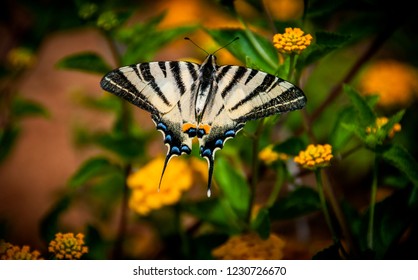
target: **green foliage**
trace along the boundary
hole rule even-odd
[[[115,37],[118,41],[126,45],[126,50],[121,59],[123,65],[128,65],[144,61],[149,61],[154,57],[157,51],[175,39],[185,34],[187,34],[196,30],[197,26],[182,26],[180,27],[162,30],[158,29],[158,26],[164,17],[164,13],[152,18],[148,21],[143,23],[138,23],[132,26],[121,29],[116,32]]]
[[[270,218],[274,220],[292,219],[320,210],[320,204],[319,197],[317,192],[311,188],[302,186],[297,188],[285,197],[278,200],[269,210]]]
[[[296,68],[300,71],[306,67],[316,62],[325,56],[347,44],[350,38],[349,36],[341,34],[335,33],[326,32],[322,31],[323,32],[315,32],[315,43],[310,46],[307,50],[302,53],[298,59],[296,66]]]
[[[306,147],[305,141],[299,138],[293,137],[286,140],[275,145],[273,149],[275,152],[282,153],[295,156],[302,150]]]
[[[219,185],[220,190],[222,193],[222,197],[225,203],[229,205],[238,219],[244,220],[247,218],[250,200],[250,189],[247,182],[242,174],[241,174],[232,166],[224,159],[220,158],[217,162],[215,173],[215,178]]]
[[[7,126],[9,127],[2,128],[0,131],[0,163],[3,162],[10,153],[19,134],[20,130],[20,128],[16,126]]]
[[[398,145],[393,144],[391,145],[386,145],[378,148],[377,152],[383,159],[397,168],[404,173],[409,180],[418,188],[418,163],[403,147]]]
[[[246,66],[265,71],[274,75],[278,69],[277,58],[277,53],[271,43],[271,41],[259,35],[248,30],[236,29],[230,29],[210,29],[206,30],[210,35],[220,46],[224,46],[229,43],[236,37],[240,39],[226,47],[232,54],[242,62],[246,62],[249,57],[252,64]]]
[[[71,55],[64,58],[57,63],[57,67],[61,69],[65,69],[74,70],[99,74],[105,74],[111,70],[112,68],[104,61],[102,57],[95,53],[87,52]]]
[[[85,162],[73,176],[69,180],[68,184],[70,188],[77,188],[82,186],[89,181],[94,178],[101,175],[107,175],[113,172],[120,172],[120,168],[109,161],[109,159],[104,157],[95,157],[97,158],[92,158]]]

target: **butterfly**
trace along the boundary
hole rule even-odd
[[[257,70],[240,66],[228,65],[217,65],[216,57],[213,53],[208,55],[201,65],[195,63],[182,61],[165,61],[142,63],[118,68],[106,74],[99,83],[103,89],[120,97],[149,112],[157,130],[163,134],[164,142],[168,149],[161,176],[160,185],[168,163],[172,157],[191,153],[193,138],[198,137],[200,148],[200,155],[208,161],[208,176],[207,195],[211,196],[211,185],[216,151],[223,148],[227,140],[233,138],[244,126],[247,121],[303,108],[306,103],[306,97],[301,89],[291,83],[273,75]]]

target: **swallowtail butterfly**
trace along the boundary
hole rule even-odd
[[[248,120],[257,119],[276,114],[283,113],[303,108],[306,102],[306,98],[302,90],[289,82],[270,74],[260,71],[240,66],[226,65],[220,66],[216,64],[216,58],[214,53],[208,55],[204,62],[200,65],[192,62],[174,61],[164,61],[144,63],[122,67],[107,73],[100,82],[102,88],[151,113],[151,117],[159,131],[163,134],[164,142],[168,149],[161,177],[161,180],[168,163],[172,157],[191,153],[192,139],[197,136],[200,146],[200,155],[207,160],[209,173],[207,191],[209,197],[214,166],[215,151],[223,148],[226,141],[236,136]]]

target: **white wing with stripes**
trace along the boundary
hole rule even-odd
[[[234,137],[244,126],[246,121],[303,108],[306,102],[306,97],[300,89],[287,81],[263,72],[239,66],[217,66],[215,55],[209,55],[202,65],[186,62],[169,61],[142,63],[113,70],[104,76],[101,81],[102,88],[124,99],[141,108],[150,112],[157,129],[163,133],[164,141],[168,148],[163,174],[171,157],[191,153],[192,138],[197,137],[200,143],[200,155],[208,160],[209,179],[208,184],[208,195],[210,195],[211,178],[213,173],[215,152],[223,147],[227,140]]]

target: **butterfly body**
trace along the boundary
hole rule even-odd
[[[193,137],[198,137],[200,148],[200,155],[208,161],[208,195],[210,195],[210,189],[216,151],[223,148],[226,141],[234,137],[244,126],[246,121],[303,108],[306,102],[306,97],[300,89],[290,83],[270,74],[240,66],[225,65],[218,66],[214,55],[209,55],[201,65],[189,62],[166,61],[142,63],[115,69],[104,76],[101,81],[101,87],[105,90],[110,92],[149,112],[158,130],[163,134],[164,142],[168,149],[163,171],[172,157],[191,153]]]

